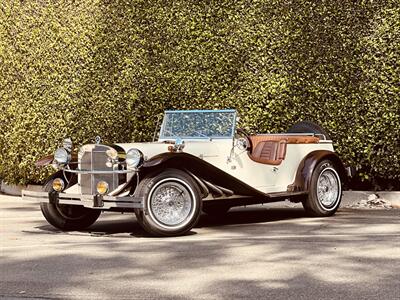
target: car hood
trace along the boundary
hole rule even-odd
[[[207,141],[202,140],[200,141],[185,141],[185,145],[183,149],[183,153],[188,153],[200,157],[208,157],[212,156],[216,157],[221,155],[223,153],[227,152],[228,154],[232,146],[232,140],[216,140],[212,141],[206,140]],[[124,149],[125,153],[130,149],[135,148],[139,149],[144,155],[145,160],[149,159],[161,153],[169,152],[168,147],[174,144],[173,143],[163,142],[150,142],[146,143],[120,143],[116,145]]]

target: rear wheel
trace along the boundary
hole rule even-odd
[[[41,203],[40,206],[42,213],[48,222],[55,227],[59,229],[67,231],[74,230],[81,230],[86,228],[93,224],[97,220],[102,211],[86,208],[82,206],[74,205],[57,204],[47,203]],[[47,192],[53,191],[50,183],[44,186],[43,190]]]
[[[342,195],[342,188],[341,181],[335,166],[330,160],[323,160],[316,166],[311,179],[308,198],[303,201],[303,206],[308,214],[312,216],[323,217],[333,215],[339,207]]]
[[[320,126],[319,125],[309,121],[302,121],[295,124],[287,130],[287,133],[311,133],[324,135],[327,140],[331,139],[328,133]]]
[[[192,229],[198,221],[201,210],[201,194],[198,187],[192,178],[186,173],[180,170],[174,169],[169,169],[157,175],[144,179],[140,184],[138,188],[138,192],[140,196],[144,197],[144,210],[135,210],[138,221],[145,230],[152,235],[161,236],[174,236],[184,234]]]

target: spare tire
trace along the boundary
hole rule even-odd
[[[322,127],[317,124],[310,121],[302,121],[297,123],[290,127],[287,131],[287,133],[309,133],[320,134],[324,135],[327,140],[331,139],[329,135]]]

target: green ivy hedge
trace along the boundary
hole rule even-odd
[[[382,188],[399,188],[400,171],[400,64],[400,9],[398,1],[329,1],[281,0],[247,1],[141,1],[137,0],[115,1],[98,0],[94,1],[23,1],[5,0],[0,5],[0,177],[11,183],[41,182],[50,172],[37,170],[33,164],[37,158],[53,152],[66,135],[78,143],[91,142],[96,135],[101,135],[104,141],[150,140],[163,109],[237,108],[241,115],[241,126],[253,131],[270,132],[286,130],[293,123],[305,119],[320,123],[332,136],[343,160],[357,168],[359,178]]]

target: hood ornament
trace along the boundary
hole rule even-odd
[[[101,140],[101,137],[100,136],[96,136],[95,138],[95,142],[96,144],[100,144]]]

